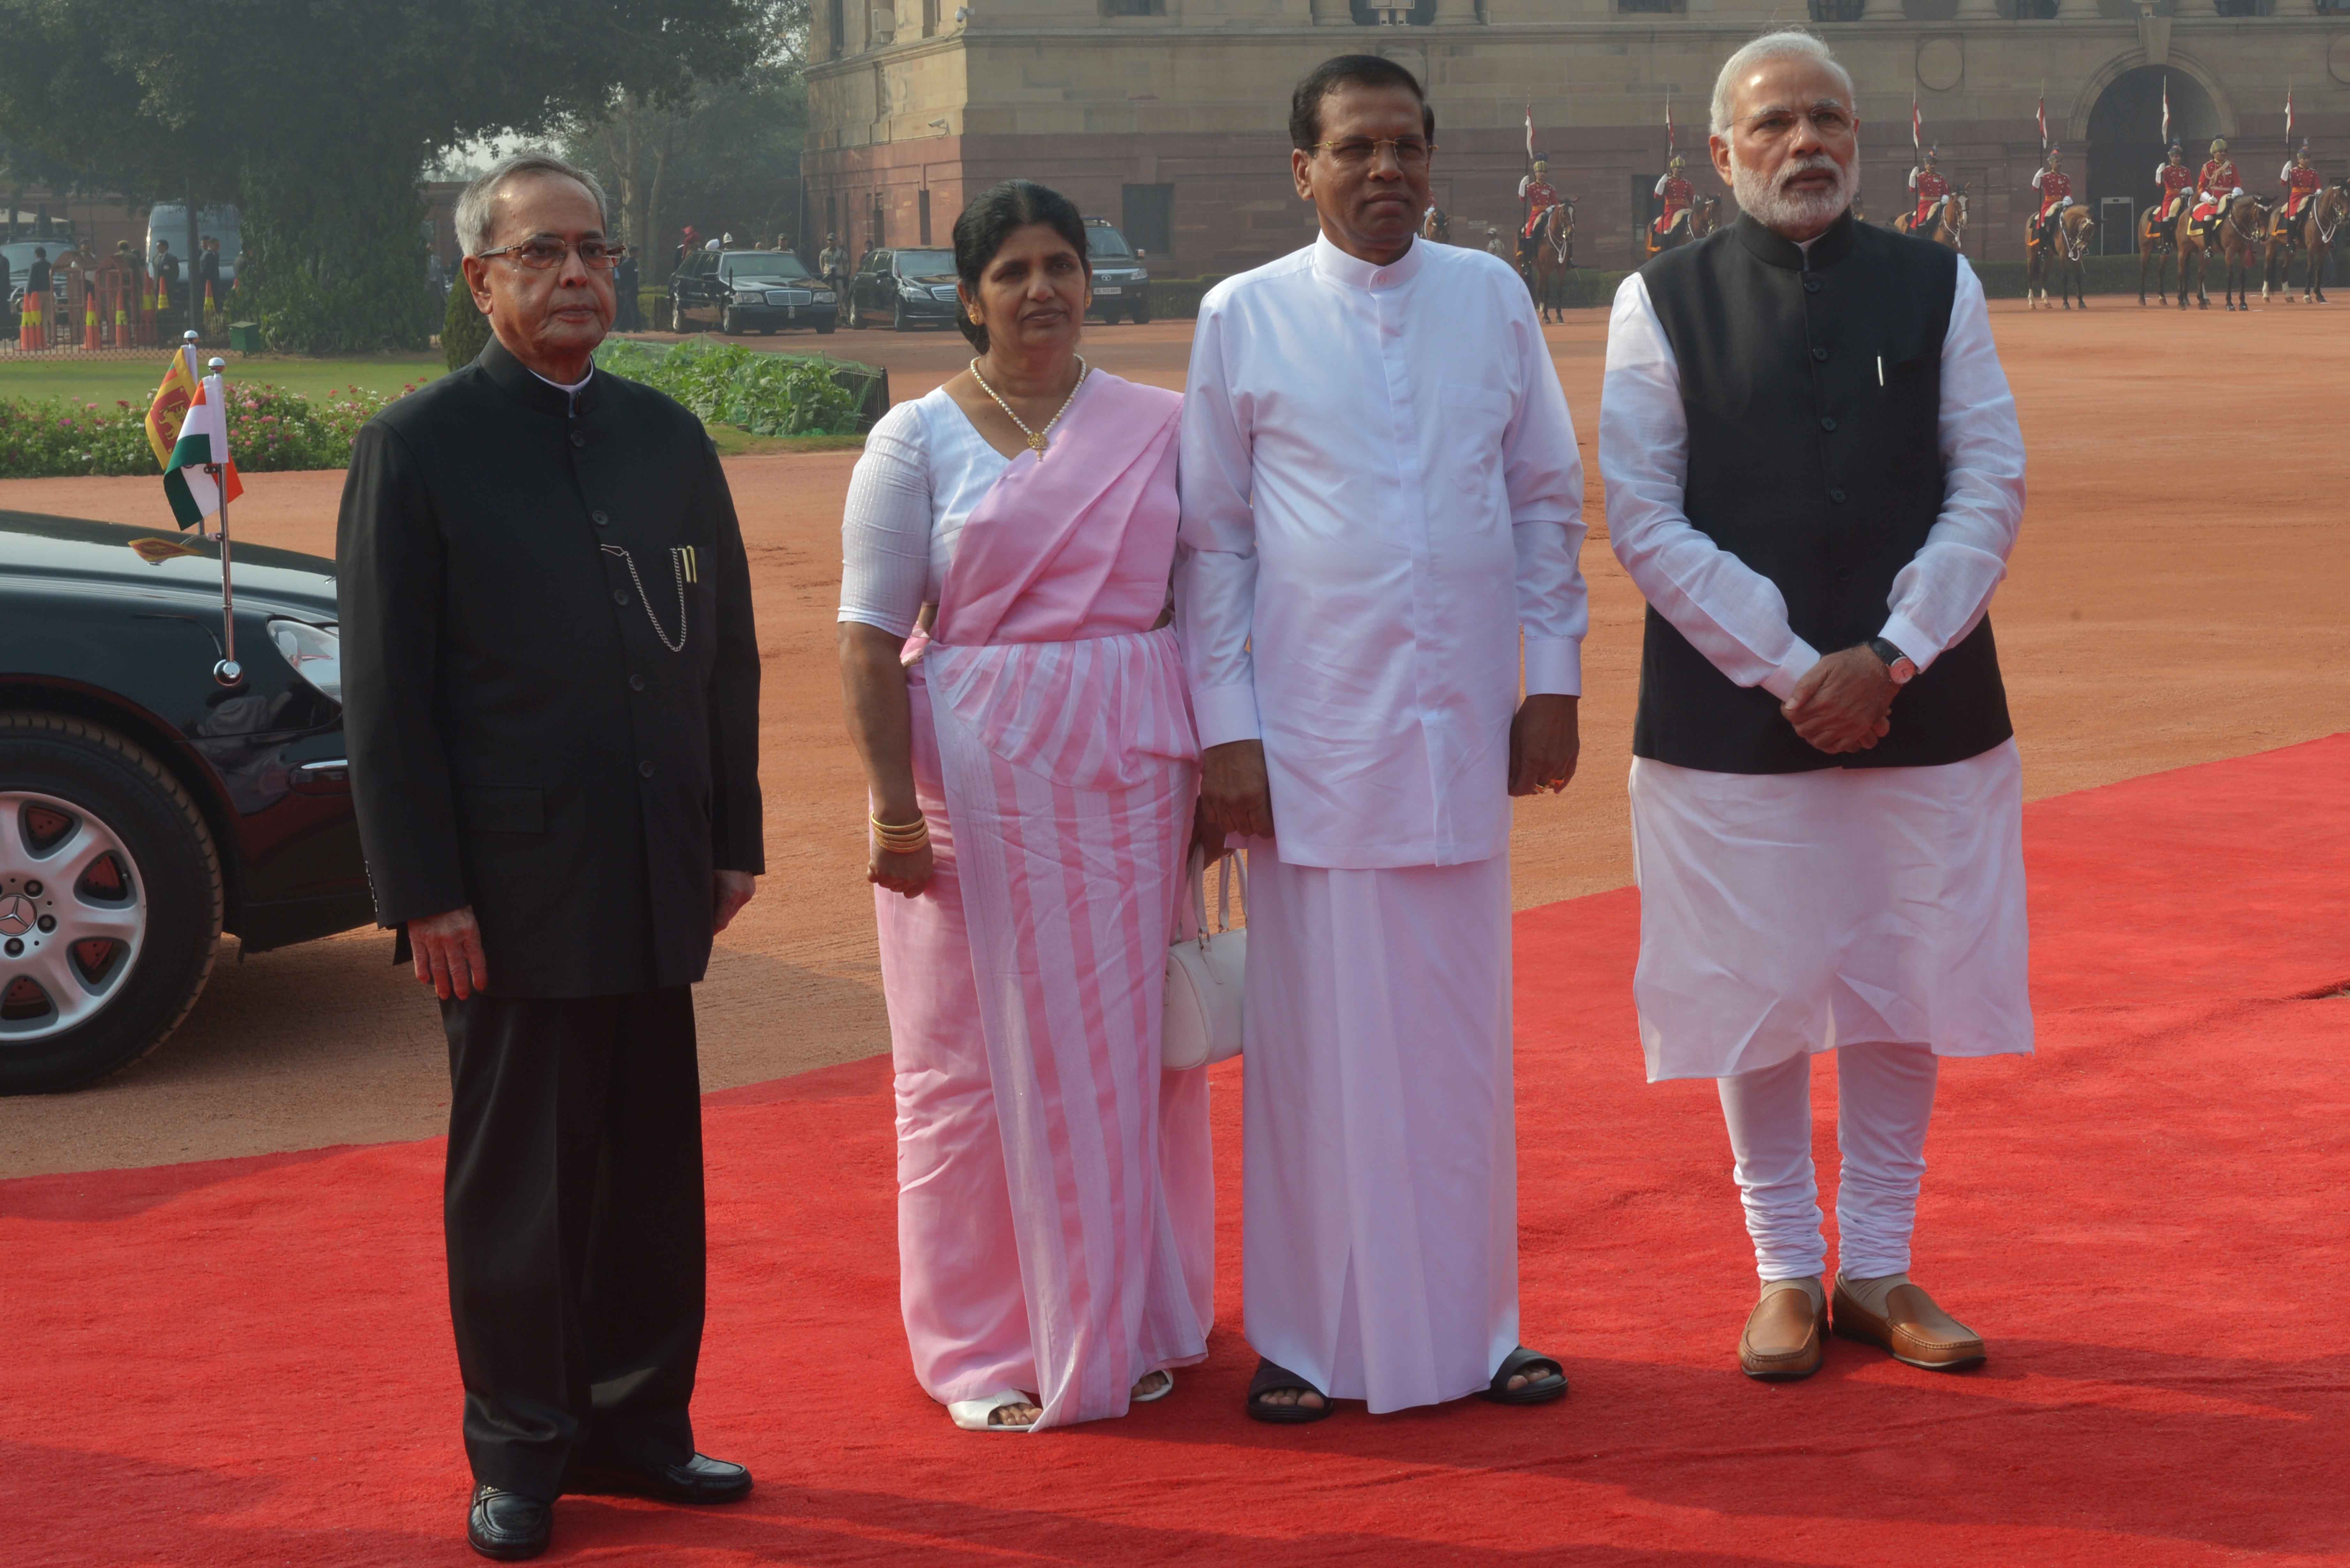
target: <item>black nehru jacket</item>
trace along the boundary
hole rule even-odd
[[[1848,213],[1804,250],[1744,215],[1729,228],[1647,263],[1642,276],[1677,363],[1689,433],[1684,510],[1693,526],[1780,588],[1793,630],[1825,656],[1871,639],[1885,627],[1895,577],[1920,550],[1945,499],[1939,432],[1941,352],[1955,295],[1957,255],[1940,245],[1854,222]],[[1899,692],[1888,735],[1872,750],[1830,756],[1800,738],[1768,690],[1737,686],[1652,607],[1647,615],[1635,755],[1692,769],[1742,774],[1942,764],[1965,760],[2003,742],[2012,732],[1987,618]]]
[[[712,946],[712,869],[763,870],[761,802],[756,778],[759,667],[743,546],[724,475],[699,420],[667,396],[599,369],[575,397],[535,376],[494,338],[476,361],[389,407],[359,431],[344,494],[338,546],[346,722],[360,832],[380,922],[390,927],[470,903],[479,922],[493,995],[581,998],[678,986],[702,979]]]

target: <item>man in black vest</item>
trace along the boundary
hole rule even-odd
[[[691,985],[763,867],[756,725],[759,670],[743,548],[724,475],[698,419],[665,396],[594,368],[614,306],[603,193],[585,172],[535,153],[506,159],[467,188],[455,211],[465,282],[494,335],[474,363],[388,407],[357,438],[338,535],[342,649],[356,806],[380,919],[412,944],[416,973],[441,999],[453,1080],[443,1215],[468,1455],[476,1481],[467,1531],[476,1551],[504,1560],[546,1549],[561,1491],[632,1492],[684,1503],[729,1501],[749,1491],[748,1471],[696,1454],[689,1417],[704,1315],[704,1204]]]
[[[1742,1370],[1760,1378],[1804,1377],[1820,1366],[1831,1304],[1811,1147],[1809,1057],[1836,1052],[1841,1168],[1834,1330],[1918,1366],[1951,1370],[1982,1361],[1983,1343],[1908,1279],[1910,1242],[1939,1059],[2030,1050],[2019,766],[1986,609],[2012,546],[2023,506],[2022,442],[1978,281],[1955,252],[1853,219],[1858,130],[1851,79],[1814,36],[1780,32],[1752,42],[1724,66],[1711,106],[1713,163],[1743,211],[1735,225],[1651,262],[1619,289],[1611,325],[1598,442],[1613,549],[1648,601],[1631,793],[1644,929],[1635,989],[1649,1077],[1717,1079],[1762,1289],[1739,1341]]]

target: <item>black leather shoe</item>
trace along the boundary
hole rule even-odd
[[[484,1483],[477,1485],[470,1506],[467,1534],[470,1546],[482,1556],[502,1561],[517,1561],[537,1557],[548,1550],[552,1531],[552,1510],[548,1503]]]
[[[696,1454],[682,1462],[645,1467],[619,1464],[579,1464],[574,1470],[566,1490],[577,1493],[640,1496],[680,1504],[701,1505],[726,1503],[740,1500],[752,1490],[752,1476],[745,1467]]]

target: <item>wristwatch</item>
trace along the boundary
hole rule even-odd
[[[1905,685],[1918,674],[1918,667],[1899,648],[1882,637],[1869,639],[1866,646],[1885,663],[1891,680],[1897,687]]]

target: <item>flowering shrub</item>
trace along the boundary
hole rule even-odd
[[[858,395],[838,383],[832,362],[771,353],[696,338],[670,347],[609,340],[596,354],[599,369],[647,384],[676,399],[705,421],[734,425],[756,435],[852,434],[858,431]]]
[[[0,400],[0,478],[97,475],[160,475],[161,470],[144,431],[145,407],[119,400],[110,405],[69,399]],[[267,385],[230,384],[228,411],[230,450],[242,472],[344,467],[359,428],[393,400],[355,386],[317,401]]]

